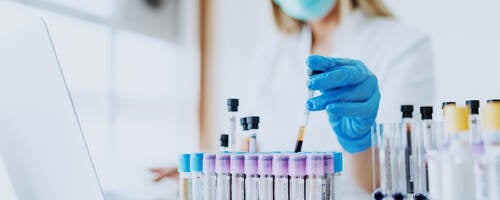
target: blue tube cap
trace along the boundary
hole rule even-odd
[[[343,170],[343,162],[342,153],[340,152],[333,152],[334,166],[334,171],[335,173],[340,172],[344,171]]]
[[[181,154],[179,155],[178,172],[190,172],[190,154]]]
[[[194,153],[190,155],[190,171],[193,172],[202,172],[203,170],[203,153]]]

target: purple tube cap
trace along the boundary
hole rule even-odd
[[[230,172],[233,174],[243,174],[244,172],[245,167],[245,163],[244,154],[231,154],[230,158],[231,162]]]
[[[290,156],[289,166],[289,170],[290,176],[305,176],[306,174],[306,154],[300,153],[296,154],[294,154]]]
[[[259,174],[262,175],[272,175],[273,173],[272,169],[274,168],[272,167],[273,161],[273,155],[271,154],[261,154],[260,156],[259,154],[258,168]]]
[[[323,175],[325,174],[324,167],[324,163],[323,154],[313,153],[312,154],[308,154],[307,157],[306,171],[307,175]]]
[[[285,154],[276,154],[274,155],[273,156],[272,166],[273,174],[276,176],[288,175],[289,171],[289,156]]]
[[[325,173],[331,174],[334,173],[334,164],[333,155],[330,153],[324,153],[323,155],[324,165],[324,169]]]
[[[212,173],[216,171],[216,155],[214,154],[204,154],[203,157],[203,172],[208,173]]]
[[[258,174],[258,164],[259,158],[258,154],[246,154],[245,157],[245,174],[250,175],[254,175]]]
[[[230,173],[231,164],[230,155],[228,154],[217,154],[216,157],[216,172],[219,173]]]

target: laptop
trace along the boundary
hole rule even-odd
[[[71,97],[46,24],[43,20],[37,20],[33,23],[27,25],[13,34],[4,38],[0,38],[0,155],[3,160],[8,176],[16,195],[19,200],[103,200],[103,193],[92,160],[89,153]]]

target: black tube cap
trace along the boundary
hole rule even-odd
[[[248,129],[250,130],[253,129],[259,129],[260,117],[256,116],[249,116],[251,117],[247,117],[246,120],[248,125]]]
[[[478,100],[467,100],[466,103],[467,107],[468,106],[470,110],[470,114],[479,114],[480,101]]]
[[[499,103],[500,101],[500,99],[491,99],[487,100],[487,103]]]
[[[323,73],[323,71],[317,70],[308,70],[308,76],[311,76]]]
[[[428,199],[424,194],[418,193],[416,195],[415,193],[414,200],[428,200]]]
[[[372,196],[374,200],[382,200],[386,197],[385,196],[382,192],[383,191],[377,190],[373,193],[373,194]]]
[[[394,193],[392,196],[394,200],[404,200],[405,196],[403,193],[397,192],[398,193]]]
[[[450,105],[456,105],[456,102],[451,101],[449,102],[442,102],[442,106],[441,109],[444,109],[445,106]]]
[[[238,110],[239,103],[239,99],[234,98],[230,98],[228,99],[227,100],[227,105],[228,109],[227,107],[228,112],[237,112]]]
[[[402,117],[405,118],[412,118],[413,116],[412,114],[414,109],[413,106],[414,105],[402,105],[401,107]]]
[[[422,120],[427,120],[432,119],[433,109],[433,107],[431,106],[422,106],[421,108],[420,106],[420,111]]]
[[[223,147],[228,147],[229,141],[229,135],[227,134],[221,134],[220,137],[220,146]]]
[[[247,119],[248,118],[244,117],[240,119],[240,123],[242,127],[243,131],[245,131],[249,130],[248,127]]]

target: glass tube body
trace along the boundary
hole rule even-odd
[[[486,147],[486,155],[488,159],[486,160],[490,161],[487,163],[488,173],[488,178],[489,176],[488,183],[488,192],[490,199],[500,199],[500,143],[500,131],[496,131],[494,136],[494,140],[489,143]]]
[[[326,176],[324,175],[309,175],[306,180],[306,199],[309,200],[326,200]]]
[[[216,192],[217,190],[216,195],[217,200],[231,200],[231,177],[230,173],[219,173],[218,175],[217,173]]]
[[[288,175],[280,175],[275,177],[275,186],[274,190],[275,196],[275,200],[288,200],[290,199],[289,186],[290,179],[289,179]]]
[[[478,187],[476,189],[476,198],[480,200],[487,199],[500,199],[500,192],[498,188],[500,188],[500,131],[485,131],[485,142],[484,151],[481,155],[477,157],[477,164],[475,169],[476,175],[476,179],[480,178],[476,184]]]
[[[488,197],[491,199],[500,199],[500,137],[500,105],[499,100],[489,100],[487,105],[485,107],[483,115],[484,117],[484,129],[485,152],[484,156],[486,159],[486,167],[487,173]]]
[[[203,177],[203,199],[206,200],[216,200],[216,189],[217,177],[216,173],[205,173]]]
[[[203,200],[203,190],[204,192],[203,185],[204,184],[203,173],[201,172],[191,172],[191,182],[192,190],[191,188],[192,196],[191,200]]]
[[[471,114],[469,120],[471,141],[474,143],[477,143],[482,141],[483,139],[483,137],[481,133],[480,117],[479,114]]]
[[[415,182],[416,172],[416,147],[417,135],[415,131],[415,124],[413,118],[403,118],[402,123],[402,145],[403,143],[402,150],[403,153],[402,158],[403,158],[400,163],[400,168],[401,174],[403,174],[401,182],[402,184],[406,185],[406,188],[402,188],[401,192],[406,193],[410,195],[414,193]]]
[[[473,165],[475,186],[475,200],[489,200],[488,181],[488,175],[489,177],[488,170],[487,157],[485,156],[485,152],[484,139],[481,133],[480,124],[479,114],[471,114],[469,119],[470,133],[472,145],[474,154],[474,161]]]
[[[392,164],[389,164],[390,174],[392,181],[391,186],[392,184],[391,192],[393,196],[397,194],[406,194],[407,184],[406,162],[408,161],[407,157],[406,140],[406,131],[402,131],[403,125],[401,124],[397,130],[399,132],[393,135],[393,138],[389,140],[391,148],[390,154],[387,156],[390,156],[389,160]],[[386,132],[384,129],[384,135]]]
[[[325,190],[326,195],[326,199],[329,200],[333,200],[334,198],[335,182],[335,177],[334,173],[328,173],[325,175],[326,181],[326,188],[325,186],[326,192]]]
[[[192,200],[190,199],[191,195],[191,176],[189,172],[180,172],[179,175],[179,198],[182,200]]]
[[[258,130],[256,129],[251,129],[253,130],[249,130],[249,151],[250,153],[254,153],[257,152],[257,134]]]
[[[232,174],[231,185],[231,200],[244,200],[245,198],[245,175],[243,174]]]
[[[468,131],[457,133],[453,133],[449,134],[447,143],[444,149],[441,153],[441,171],[443,176],[442,185],[442,200],[467,200],[475,198],[474,176],[473,169],[473,162],[472,164],[473,157],[470,144],[470,136]]]
[[[247,177],[245,179],[245,200],[259,200],[259,175],[255,174],[250,174],[252,175],[247,175]]]
[[[435,142],[433,138],[434,132],[434,124],[431,119],[427,119],[421,121],[419,125],[414,128],[415,139],[414,143],[415,147],[414,155],[415,153],[415,172],[414,193],[427,196],[428,192],[427,179],[428,175],[428,171],[426,157],[426,149],[431,147],[429,145],[436,146],[433,144],[428,144],[427,146],[425,140],[428,140],[427,143],[433,143]]]
[[[273,200],[273,193],[274,177],[271,175],[261,175],[260,179],[259,180],[259,200]]]
[[[228,143],[228,148],[230,152],[234,152],[236,148],[236,132],[237,116],[238,113],[234,111],[229,111],[227,112],[228,124],[228,136],[229,134]]]
[[[378,153],[378,159],[380,174],[380,189],[384,195],[391,195],[395,192],[402,190],[398,185],[401,179],[397,178],[403,175],[399,169],[399,164],[398,160],[400,155],[402,155],[401,151],[402,147],[401,142],[395,142],[402,138],[401,135],[401,125],[398,123],[387,123],[377,125],[374,131],[377,137]]]
[[[428,194],[431,199],[442,199],[441,195],[442,193],[442,187],[441,158],[441,154],[440,152],[445,142],[445,134],[444,121],[434,122],[434,128],[435,134],[429,135],[424,133],[424,143],[426,154],[427,170],[428,190]]]
[[[304,200],[306,197],[306,176],[292,176],[290,179],[290,200]]]

